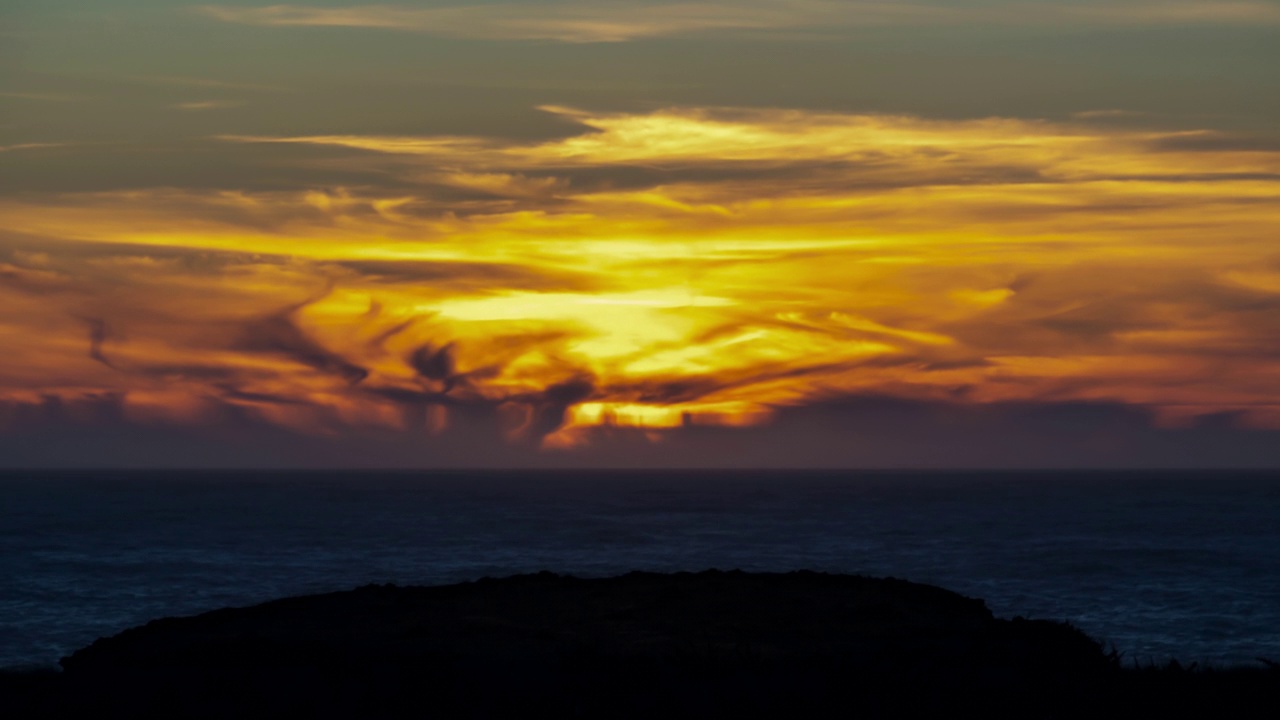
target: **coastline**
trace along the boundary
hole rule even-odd
[[[395,717],[427,711],[449,717],[500,716],[534,710],[619,716],[801,713],[899,717],[969,708],[994,716],[1098,717],[1099,707],[1122,714],[1159,709],[1174,717],[1195,711],[1249,717],[1251,702],[1280,698],[1280,673],[1274,665],[1249,668],[1126,667],[1122,658],[1071,625],[1051,621],[995,618],[982,601],[906,580],[809,572],[757,573],[710,571],[695,573],[632,573],[610,578],[584,579],[545,573],[430,587],[367,586],[349,591],[291,598],[179,618],[163,618],[95,642],[62,659],[63,672],[8,672],[0,674],[5,706],[18,710],[17,717],[91,711],[98,717],[179,716],[236,717],[253,708],[291,708],[311,717]]]

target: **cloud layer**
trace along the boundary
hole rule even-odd
[[[427,7],[389,4],[334,7],[282,4],[255,7],[208,5],[197,8],[200,14],[223,22],[273,27],[339,27],[383,29],[471,39],[552,41],[576,43],[621,42],[668,36],[685,36],[710,32],[829,31],[836,28],[902,26],[1053,25],[1057,24],[1122,25],[1219,23],[1234,24],[1280,24],[1280,7],[1268,2],[1220,2],[1125,0],[1118,2],[1031,2],[1023,0],[966,3],[914,2],[864,2],[857,0],[751,0],[732,2],[587,2],[570,0],[557,2],[483,4]]]
[[[556,139],[517,140],[478,136],[218,136],[207,141],[226,148],[290,146],[302,151],[292,160],[312,172],[358,172],[389,179],[382,185],[251,191],[148,190],[13,197],[0,201],[7,227],[0,241],[0,334],[10,351],[0,369],[0,386],[11,431],[32,413],[106,413],[130,427],[270,426],[301,437],[371,432],[481,446],[485,437],[519,453],[594,454],[614,436],[633,444],[686,442],[707,427],[746,438],[816,417],[840,397],[880,397],[958,412],[1000,428],[1010,414],[981,407],[1130,407],[1126,427],[1194,428],[1217,416],[1243,427],[1280,427],[1280,258],[1273,241],[1280,218],[1280,150],[1261,138],[1218,131],[1151,129],[1086,120],[1071,123],[995,118],[964,120],[768,109],[684,108],[609,114],[548,106],[567,131]],[[830,410],[834,438],[845,416]],[[827,458],[856,464],[846,452]]]

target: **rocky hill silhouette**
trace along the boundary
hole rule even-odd
[[[374,586],[156,621],[95,642],[62,660],[62,673],[9,674],[1,681],[5,716],[222,718],[261,717],[505,717],[537,713],[565,717],[910,717],[973,712],[989,717],[1211,716],[1268,717],[1280,706],[1280,673],[1270,669],[1194,672],[1177,667],[1124,669],[1116,655],[1067,623],[994,617],[980,600],[902,580],[802,572],[775,574],[709,571],[671,574],[634,573],[607,579],[582,579],[545,573],[435,587]]]

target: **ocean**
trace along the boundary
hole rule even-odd
[[[905,578],[984,599],[996,615],[1066,620],[1121,652],[1126,661],[1256,665],[1259,657],[1280,661],[1280,472],[932,472],[640,471],[510,472],[187,472],[69,471],[0,473],[0,667],[53,667],[59,658],[95,640],[154,619],[368,584],[431,585],[547,570],[588,578],[632,571],[696,571],[710,568],[781,572],[799,569]]]

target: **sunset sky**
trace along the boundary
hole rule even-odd
[[[170,0],[5,0],[0,14],[0,465],[977,467],[1280,465],[1280,2],[1273,0],[931,0],[538,1],[272,4]]]

